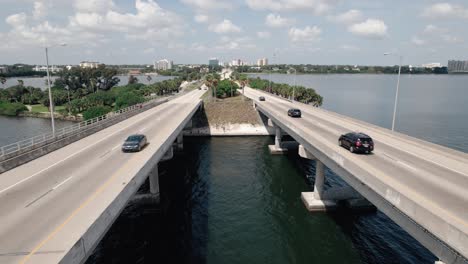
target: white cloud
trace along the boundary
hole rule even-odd
[[[412,43],[419,46],[426,44],[426,41],[416,36],[413,36],[411,40],[411,44]]]
[[[451,35],[447,34],[441,36],[443,41],[447,43],[453,44],[458,43],[462,43],[463,41],[462,39],[456,36]]]
[[[352,9],[348,11],[337,15],[335,16],[330,16],[328,17],[330,20],[338,23],[347,24],[353,23],[362,19],[362,12],[358,10],[354,9]]]
[[[238,50],[243,49],[241,50],[250,49],[254,49],[256,46],[252,42],[250,38],[246,37],[239,37],[233,38],[224,36],[220,39],[219,43],[215,46],[215,48],[222,51],[229,50]]]
[[[207,47],[205,45],[198,43],[193,43],[190,47],[189,49],[195,51],[203,51],[207,50]]]
[[[113,0],[75,0],[74,2],[74,6],[77,11],[82,12],[103,13],[115,8],[116,6]]]
[[[374,19],[368,19],[364,22],[351,25],[348,29],[348,31],[356,35],[369,38],[377,38],[377,39],[385,37],[387,34],[387,27],[383,21],[382,20]]]
[[[221,0],[182,0],[182,2],[199,10],[207,10],[226,9],[232,9],[233,5],[231,1]]]
[[[208,22],[209,18],[207,15],[197,14],[199,15],[195,15],[194,20],[199,23],[204,23]]]
[[[424,16],[430,18],[453,18],[455,17],[468,19],[468,8],[466,8],[460,5],[452,4],[445,2],[443,3],[437,3],[425,8],[422,14]]]
[[[261,32],[257,32],[257,37],[262,39],[266,39],[271,37],[271,33],[269,32],[263,31],[259,31]]]
[[[271,13],[267,15],[265,19],[265,24],[270,27],[278,27],[276,28],[282,27],[289,26],[295,23],[293,19],[284,18],[279,15],[276,15]]]
[[[25,26],[27,22],[27,15],[24,13],[17,13],[19,14],[15,14],[8,16],[5,21],[13,27],[16,28]]]
[[[329,11],[333,7],[337,0],[246,0],[247,5],[254,10],[268,10],[277,12],[280,11],[311,11],[317,15],[323,14]]]
[[[439,33],[445,32],[449,31],[445,28],[443,28],[430,24],[426,26],[424,30],[424,33],[428,34]]]
[[[296,28],[294,27],[290,29],[288,35],[292,42],[310,42],[320,40],[320,36],[322,31],[319,27],[315,26],[311,27],[307,25],[304,29]]]
[[[47,15],[48,7],[44,4],[46,3],[39,1],[35,1],[34,4],[33,15],[34,19],[40,19],[46,16]]]
[[[209,26],[209,30],[219,34],[230,33],[237,33],[242,31],[243,30],[239,27],[233,24],[230,20],[224,19],[221,23],[217,24],[213,24]]]

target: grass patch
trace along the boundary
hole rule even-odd
[[[31,112],[35,113],[48,112],[49,112],[49,108],[41,104],[36,104],[38,105],[31,105]],[[66,110],[66,107],[64,106],[55,106],[55,112],[58,112],[62,110]]]

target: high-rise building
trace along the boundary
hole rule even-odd
[[[169,70],[173,68],[173,61],[165,59],[161,59],[163,60],[159,60],[154,63],[154,69],[159,70]]]
[[[208,64],[210,66],[219,66],[219,60],[216,58],[210,58]]]
[[[448,63],[448,72],[451,73],[468,73],[468,61],[461,61],[453,60],[449,60]]]
[[[262,59],[258,59],[257,62],[257,66],[267,66],[268,64],[268,59],[266,58],[260,58]]]

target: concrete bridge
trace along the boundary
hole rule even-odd
[[[316,161],[316,170],[314,191],[301,193],[301,197],[307,208],[311,211],[329,210],[334,209],[338,200],[347,200],[351,204],[359,202],[358,196],[363,196],[416,239],[442,261],[446,263],[467,263],[468,253],[468,158],[467,154],[417,139],[364,122],[297,102],[292,102],[267,93],[245,87],[245,95],[253,99],[257,110],[269,118],[269,122],[276,128],[275,145],[269,147],[272,153],[282,153],[288,150],[282,147],[281,135],[287,133],[299,143],[299,153],[302,157]],[[358,155],[338,146],[339,135],[352,131],[363,132],[371,136],[375,143],[375,151],[370,155]],[[324,166],[332,170],[346,181],[353,189],[333,188],[324,191]],[[286,114],[289,108],[299,108],[302,112],[302,118],[291,118]],[[267,101],[258,101],[258,96],[264,96]]]
[[[182,132],[185,126],[190,123],[193,115],[202,105],[200,97],[205,91],[195,90],[147,110],[40,157],[2,173],[0,179],[0,263],[83,263],[123,209],[128,201],[149,176],[150,189],[153,194],[159,193],[158,164],[164,157],[171,158],[173,145],[182,147]],[[149,143],[140,153],[121,153],[120,148],[126,136],[136,133],[143,133],[147,136]]]

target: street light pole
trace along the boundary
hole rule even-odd
[[[48,47],[45,47],[45,51],[47,68],[48,87],[49,99],[49,106],[51,118],[52,130],[53,137],[55,138],[55,129],[54,114],[54,110],[52,94],[51,89],[49,68],[48,51]]]
[[[394,131],[395,125],[396,113],[398,102],[399,88],[401,72],[401,68],[402,60],[403,58],[401,54],[398,54],[399,58],[398,76],[397,81],[396,91],[395,95],[394,106],[392,122],[391,130]],[[393,53],[384,53],[384,55],[390,55]]]
[[[47,78],[49,98],[49,109],[51,117],[52,131],[53,136],[55,139],[55,126],[54,113],[54,109],[53,98],[51,90],[51,84],[49,68],[48,49],[48,47],[45,47],[46,62],[47,70],[46,68],[47,74]],[[59,45],[62,46],[66,46],[66,43],[63,43]]]

